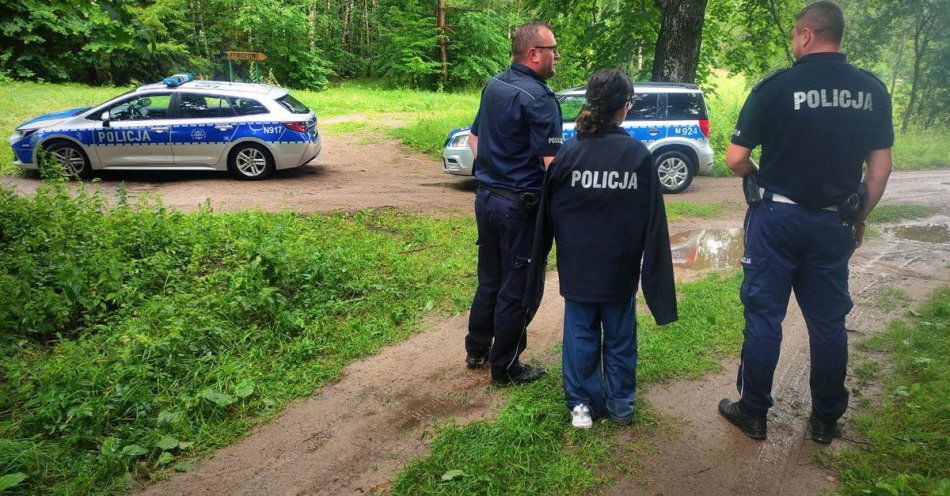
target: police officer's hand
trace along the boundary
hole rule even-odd
[[[854,229],[855,249],[859,248],[862,244],[865,233],[866,225],[864,222],[856,222],[854,225]]]

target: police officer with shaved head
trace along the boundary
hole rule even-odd
[[[491,78],[483,89],[479,110],[472,126],[469,143],[475,155],[474,175],[478,181],[475,210],[478,233],[478,287],[471,308],[468,334],[465,340],[467,367],[476,369],[490,362],[492,382],[500,386],[532,382],[544,376],[544,370],[521,363],[519,357],[526,345],[526,328],[536,308],[522,304],[529,266],[543,261],[531,259],[535,216],[546,169],[559,149],[562,141],[562,118],[559,105],[552,90],[544,82],[555,74],[555,63],[560,56],[552,29],[545,23],[531,23],[519,27],[513,32],[511,47],[512,63],[509,69]]]
[[[837,421],[847,409],[848,393],[844,385],[847,365],[847,338],[844,319],[853,306],[848,289],[848,262],[854,250],[861,244],[865,230],[864,220],[883,194],[892,166],[890,149],[894,141],[890,98],[883,83],[871,74],[849,64],[840,47],[846,24],[841,9],[832,2],[820,1],[808,5],[797,16],[790,44],[797,60],[791,68],[775,72],[757,83],[743,106],[727,154],[727,164],[734,173],[743,177],[747,202],[745,251],[741,261],[745,275],[741,289],[745,320],[744,339],[737,379],[738,401],[723,399],[719,404],[719,413],[753,439],[764,439],[767,434],[766,413],[773,403],[771,394],[773,374],[779,357],[783,321],[793,289],[808,328],[811,357],[810,385],[812,401],[810,426],[813,440],[829,444],[835,435]],[[761,144],[762,154],[758,167],[750,158],[751,151]]]

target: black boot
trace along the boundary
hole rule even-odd
[[[536,368],[526,364],[521,366],[521,372],[516,376],[512,377],[508,375],[497,377],[493,375],[491,381],[493,385],[498,386],[518,385],[527,384],[543,378],[546,374],[546,370],[541,368]]]
[[[739,428],[745,434],[751,438],[756,439],[765,439],[767,435],[767,431],[766,416],[749,414],[742,410],[737,402],[734,402],[728,399],[724,399],[719,402],[718,409],[720,415]]]
[[[483,354],[467,354],[466,360],[466,364],[467,368],[472,369],[477,369],[485,365],[488,361],[488,353]]]
[[[822,421],[813,415],[810,417],[810,422],[812,434],[812,439],[817,442],[826,444],[831,443],[837,432],[837,422],[831,423]]]

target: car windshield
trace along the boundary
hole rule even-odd
[[[574,122],[576,119],[582,108],[585,103],[585,97],[582,95],[566,95],[559,98],[563,118],[563,122]]]
[[[298,114],[304,114],[309,113],[310,109],[305,105],[301,102],[289,94],[277,99],[280,104],[291,112]]]

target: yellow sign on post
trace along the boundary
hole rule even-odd
[[[229,81],[234,82],[234,73],[232,63],[232,61],[251,61],[251,79],[255,82],[259,82],[260,78],[257,72],[255,64],[253,62],[258,61],[262,61],[266,59],[266,55],[259,52],[246,52],[226,51],[225,53],[229,68]]]
[[[243,60],[262,61],[266,59],[266,55],[262,53],[258,52],[238,52],[228,51],[225,52],[227,60]]]

